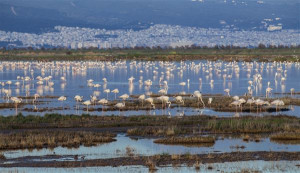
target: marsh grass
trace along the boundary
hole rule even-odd
[[[150,128],[142,128],[144,129],[138,128],[128,129],[127,132],[128,135],[137,136],[172,136],[180,133],[180,129],[176,127],[172,127],[156,128],[148,127]]]
[[[126,149],[126,155],[130,157],[136,156],[135,155],[136,150],[135,149],[130,147],[131,146],[127,146]]]
[[[0,160],[6,160],[6,156],[5,158],[4,154],[0,153]]]
[[[194,165],[196,171],[199,171],[200,169],[201,163],[198,161],[196,161]]]
[[[181,118],[174,117],[170,118],[166,116],[145,116],[145,115],[125,117],[126,116],[92,116],[87,114],[79,115],[46,114],[45,116],[34,116],[32,115],[24,116],[20,114],[16,116],[0,116],[0,129],[24,129],[69,128],[88,128],[125,127],[129,136],[171,136],[200,133],[198,134],[207,133],[241,133],[245,134],[250,133],[263,133],[286,132],[292,132],[300,128],[300,118],[289,116],[285,116],[281,115],[277,116],[264,116],[260,117],[256,116],[228,117],[196,116],[185,116]]]
[[[157,170],[156,165],[154,161],[152,159],[148,158],[145,163],[145,164],[148,168],[150,172],[153,172]]]
[[[195,136],[191,137],[174,137],[158,139],[154,140],[154,143],[169,144],[191,144],[208,143],[213,143],[215,142],[215,138],[208,136],[207,137],[201,136]]]
[[[299,129],[300,127],[300,123],[298,118],[295,122],[289,119],[287,119],[273,116],[275,117],[265,116],[267,117],[243,117],[235,118],[219,119],[213,120],[208,122],[207,126],[207,130],[218,133],[218,132],[229,133],[265,133],[270,132],[285,131],[289,131],[292,129]]]
[[[279,133],[271,135],[270,138],[272,140],[300,140],[300,133],[291,133],[285,132],[287,133]]]
[[[72,148],[76,148],[81,145],[88,146],[94,146],[98,144],[103,143],[115,141],[116,140],[112,138],[116,136],[115,135],[107,133],[90,132],[76,131],[45,131],[31,130],[27,131],[19,132],[4,133],[0,134],[0,150],[17,149],[24,149],[47,148],[52,148],[60,146],[65,147]]]

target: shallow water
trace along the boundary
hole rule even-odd
[[[256,142],[252,141],[246,142],[239,138],[224,138],[224,140],[220,139],[216,140],[215,144],[210,146],[194,146],[172,145],[157,144],[153,142],[154,139],[143,138],[136,140],[128,137],[124,135],[117,135],[117,141],[109,143],[91,147],[87,147],[81,146],[77,149],[71,149],[59,147],[52,149],[41,149],[39,150],[35,149],[31,151],[27,150],[16,150],[3,152],[4,156],[8,158],[15,158],[25,156],[37,156],[50,155],[54,153],[61,155],[74,155],[85,156],[85,159],[113,158],[126,156],[126,147],[134,148],[134,153],[138,155],[151,155],[167,153],[170,154],[184,154],[188,153],[193,154],[198,154],[217,153],[237,151],[284,151],[288,152],[299,151],[300,144],[293,145],[291,144],[281,144],[270,141],[268,138],[262,138],[260,142]],[[244,149],[237,149],[233,147],[237,145],[246,147]],[[74,157],[66,157],[62,160],[74,160]]]
[[[98,99],[102,98],[115,99],[115,94],[111,93],[107,94],[103,92],[106,88],[112,90],[116,88],[119,90],[117,97],[123,94],[127,94],[140,95],[148,92],[157,93],[161,88],[166,88],[163,81],[167,81],[168,85],[168,94],[173,94],[183,92],[192,93],[196,90],[200,91],[204,94],[225,94],[223,89],[230,88],[230,95],[243,95],[248,92],[249,80],[255,81],[254,76],[258,74],[262,77],[259,82],[255,82],[252,88],[253,92],[253,96],[265,97],[265,93],[269,81],[274,93],[289,93],[291,88],[294,88],[296,92],[300,92],[300,63],[260,63],[256,62],[248,63],[243,63],[199,61],[171,62],[149,61],[124,61],[120,62],[55,62],[51,63],[25,62],[14,63],[8,62],[0,62],[0,82],[12,81],[11,85],[0,86],[0,103],[8,101],[4,98],[4,89],[8,90],[10,96],[25,96],[27,91],[31,96],[37,93],[42,96],[50,95],[53,96],[66,96],[67,100],[61,103],[56,99],[38,99],[38,101],[49,101],[36,107],[41,108],[45,107],[50,108],[67,107],[71,110],[54,110],[49,113],[79,114],[87,112],[83,111],[75,111],[76,103],[74,99],[74,95],[81,95],[86,100],[90,99],[90,95],[95,95]],[[113,114],[117,115],[123,113],[124,115],[141,114],[147,114],[147,111],[133,111],[125,112],[113,111],[105,113],[109,115]],[[54,86],[50,87],[46,85],[47,81],[43,79],[43,85],[38,85],[37,76],[47,77],[52,76],[50,81],[54,82]],[[208,109],[202,110],[205,114],[224,115],[234,115],[234,113],[217,113]],[[1,109],[1,115],[15,115],[15,109]],[[93,84],[100,84],[100,88],[90,87],[87,84],[89,79],[94,79]],[[17,80],[17,76],[23,77],[28,76],[32,79],[29,81]],[[176,115],[179,110],[173,109],[166,114]],[[185,115],[194,114],[192,109],[185,109]],[[149,79],[152,81],[152,85],[148,87],[143,82]],[[300,115],[297,111],[283,112],[292,115]],[[284,94],[272,94],[271,97],[284,97]],[[158,115],[162,114],[161,110],[156,110],[151,113]],[[22,111],[23,115],[30,114],[42,114],[31,112]],[[131,84],[127,81],[131,76],[135,78]],[[27,105],[23,108],[34,108],[34,105]],[[90,112],[88,113],[101,115],[101,112]],[[185,86],[178,85],[181,82],[186,82]],[[62,81],[60,77],[65,77],[67,81]],[[16,81],[20,82],[19,86],[14,85]],[[101,79],[107,78],[107,84]],[[81,109],[87,106],[80,105]],[[137,82],[141,79],[143,84]],[[292,97],[299,97],[300,95],[295,95]],[[274,77],[277,72],[277,78]],[[300,110],[296,106],[295,109]]]
[[[286,172],[293,173],[299,172],[300,167],[296,166],[300,164],[300,161],[263,161],[259,160],[257,161],[251,161],[231,162],[219,163],[207,164],[203,164],[200,166],[200,170],[196,171],[194,167],[188,167],[184,165],[181,165],[177,167],[168,166],[162,167],[156,167],[159,169],[155,172],[161,173],[159,172],[171,172],[169,173],[178,172],[183,172],[187,173],[198,172],[239,172],[242,170],[250,172],[264,172],[268,173],[279,172]],[[97,167],[75,168],[21,168],[23,167],[17,168],[0,168],[0,172],[35,172],[39,173],[43,172],[47,173],[49,172],[66,173],[73,172],[71,173],[92,172],[100,172],[107,173],[105,172],[116,173],[130,173],[135,172],[137,173],[148,172],[148,168],[143,166],[128,166],[112,167],[108,166],[106,167]],[[212,170],[208,169],[208,165],[214,168]]]

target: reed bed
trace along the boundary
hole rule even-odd
[[[207,143],[214,143],[215,141],[216,140],[212,137],[208,136],[194,136],[192,137],[174,137],[158,139],[154,140],[154,143],[169,144],[190,144]]]
[[[29,129],[62,128],[108,128],[106,127],[121,128],[126,127],[124,133],[128,129],[127,133],[132,136],[169,136],[183,134],[191,134],[195,131],[200,133],[204,132],[213,133],[263,133],[286,132],[292,132],[300,128],[300,118],[289,116],[280,115],[278,116],[260,116],[225,117],[199,116],[189,116],[168,118],[168,116],[145,116],[145,115],[125,117],[126,116],[93,116],[86,114],[80,116],[76,115],[47,114],[44,116],[34,116],[32,115],[24,116],[20,114],[16,116],[7,116],[9,117],[0,116],[0,129]]]
[[[80,145],[89,146],[94,146],[98,144],[103,143],[115,141],[115,135],[107,133],[88,132],[78,131],[44,131],[31,130],[27,131],[19,132],[4,133],[0,134],[0,150],[19,149],[24,149],[47,148],[52,148],[60,146],[64,147],[75,148],[79,147]]]

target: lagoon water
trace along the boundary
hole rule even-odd
[[[251,161],[231,162],[219,163],[207,164],[203,164],[200,166],[200,170],[195,170],[195,167],[180,166],[176,167],[168,166],[162,167],[158,167],[158,170],[155,172],[177,173],[186,172],[184,173],[203,172],[221,172],[219,171],[228,172],[240,172],[241,170],[253,172],[264,172],[268,173],[279,172],[283,172],[296,173],[300,171],[298,166],[300,163],[299,161],[263,161],[257,160],[259,161]],[[111,167],[97,167],[75,168],[21,168],[1,168],[0,170],[3,172],[34,172],[39,173],[43,172],[48,173],[54,172],[63,173],[70,173],[68,172],[77,173],[91,172],[104,173],[108,172],[113,173],[127,173],[138,172],[136,173],[149,172],[147,167],[139,166],[127,166]],[[208,169],[209,166],[214,168],[212,169]]]
[[[239,151],[243,152],[250,151],[283,151],[292,152],[299,151],[300,144],[283,144],[274,142],[269,140],[269,138],[263,138],[258,142],[252,141],[246,142],[239,138],[227,137],[216,140],[215,144],[207,145],[195,145],[191,146],[177,145],[169,145],[159,144],[153,143],[154,139],[143,138],[137,139],[132,139],[122,134],[117,135],[117,141],[114,142],[91,147],[80,146],[79,148],[75,149],[71,149],[59,147],[52,149],[45,149],[23,150],[14,150],[3,152],[6,158],[15,158],[27,156],[38,156],[51,155],[54,153],[59,153],[59,155],[66,155],[61,159],[54,159],[58,161],[74,160],[74,155],[85,156],[85,160],[94,159],[100,159],[122,157],[126,157],[126,147],[133,149],[135,154],[144,156],[167,153],[168,154],[187,154],[185,153],[196,154],[221,153]],[[236,146],[244,146],[244,149],[236,148]],[[46,160],[40,159],[39,161],[48,161]]]
[[[67,100],[63,102],[59,102],[56,98],[43,98],[37,99],[43,103],[36,105],[26,105],[18,110],[25,114],[42,114],[26,111],[23,108],[47,108],[50,110],[42,113],[54,113],[75,114],[88,113],[82,110],[76,110],[76,102],[73,97],[77,95],[83,96],[83,100],[89,100],[92,95],[97,96],[98,100],[105,97],[109,100],[120,100],[119,96],[123,94],[138,95],[150,93],[157,94],[160,89],[167,89],[167,94],[192,93],[197,90],[201,91],[203,95],[217,94],[226,95],[223,89],[230,89],[230,96],[238,95],[241,96],[248,92],[248,86],[250,86],[254,97],[265,98],[267,85],[273,89],[271,97],[276,98],[291,96],[290,89],[294,88],[297,93],[300,89],[300,63],[276,62],[265,63],[261,62],[255,62],[189,61],[178,62],[156,61],[122,61],[112,62],[108,61],[104,62],[68,62],[58,61],[56,62],[0,62],[0,82],[7,83],[7,81],[12,81],[11,85],[6,84],[0,88],[0,103],[8,102],[4,95],[6,95],[4,90],[8,90],[9,96],[24,96],[27,94],[32,96],[36,93],[42,96],[66,96]],[[106,115],[118,114],[127,115],[134,115],[149,114],[156,115],[163,114],[176,115],[183,111],[188,115],[202,114],[226,116],[231,116],[235,113],[219,113],[207,108],[198,110],[189,108],[184,109],[178,108],[166,110],[164,113],[160,110],[148,111],[130,111],[126,112],[113,111],[103,113]],[[15,115],[15,109],[1,109],[1,115]],[[299,107],[295,106],[289,111],[284,113],[290,115],[299,115]],[[105,88],[111,90],[118,88],[119,94],[108,93],[104,93]],[[93,84],[100,84],[101,86],[97,88],[87,85],[89,79],[93,79]],[[146,80],[151,80],[153,85],[149,86],[144,85]],[[101,112],[89,112],[90,114],[103,115]],[[128,80],[131,77],[135,78],[131,84]],[[58,107],[68,108],[65,110],[57,110]],[[53,82],[54,86],[49,86],[49,82]],[[30,78],[28,81],[24,80],[26,76]],[[16,81],[20,83],[20,86],[15,85]],[[24,99],[23,102],[33,102]],[[86,108],[81,103],[80,108]],[[104,82],[103,78],[107,78],[107,82]],[[36,84],[41,80],[43,84]],[[180,85],[181,82],[185,82],[185,85]],[[299,97],[299,95],[293,95],[292,97]],[[251,86],[248,81],[253,81]],[[63,76],[66,80],[60,80]],[[94,108],[102,108],[99,105]],[[51,76],[50,80],[46,79]]]

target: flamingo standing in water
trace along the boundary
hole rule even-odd
[[[160,99],[162,103],[162,108],[166,108],[167,104],[169,109],[169,106],[170,108],[171,102],[169,101],[169,97],[167,96],[162,96],[158,97],[159,101]]]
[[[17,116],[18,108],[18,103],[19,105],[22,101],[22,99],[21,98],[13,97],[10,99],[15,103],[16,109],[16,114]]]
[[[224,93],[225,91],[230,98],[230,89],[225,89],[224,91]]]
[[[255,104],[255,101],[253,97],[252,98],[247,100],[246,104],[249,104],[250,106],[250,113],[251,111],[251,106],[254,102]]]
[[[105,89],[104,92],[107,93],[107,100],[108,98],[108,94],[110,93],[110,89]]]
[[[208,104],[210,105],[211,108],[211,104],[213,100],[213,98],[209,98],[208,100]]]
[[[110,91],[115,94],[115,98],[116,100],[116,96],[119,92],[119,90],[118,89],[113,89],[115,90]]]
[[[282,100],[276,99],[278,100],[273,100],[275,101],[271,102],[271,105],[275,105],[276,107],[276,113],[278,110],[279,105],[280,106],[284,106],[285,104]]]
[[[144,100],[149,103],[150,103],[150,110],[152,106],[154,110],[155,108],[154,99],[150,97]]]
[[[103,113],[104,105],[108,104],[108,100],[107,100],[103,98],[104,99],[101,99],[97,102],[102,105],[102,111]]]
[[[184,101],[182,96],[176,96],[175,99],[175,101],[183,105],[184,105]]]
[[[234,101],[229,105],[235,105],[236,109],[236,113],[237,111],[237,107],[239,106],[240,108],[241,103],[237,100],[235,101]]]
[[[74,98],[76,102],[76,109],[79,109],[79,107],[78,103],[81,102],[82,102],[83,98],[83,96],[76,95]]]
[[[85,101],[81,104],[83,104],[87,106],[87,112],[89,112],[88,106],[91,105],[91,101],[89,100]]]
[[[61,96],[58,98],[59,99],[57,100],[62,102],[62,107],[64,111],[63,102],[66,101],[66,97],[65,96]]]
[[[122,108],[123,109],[125,107],[125,103],[118,103],[114,106],[119,109],[119,116]]]
[[[139,100],[142,102],[142,106],[143,108],[143,103],[146,97],[145,94],[143,94],[139,96],[138,99]]]
[[[200,105],[200,100],[203,105],[204,108],[205,106],[205,105],[203,101],[201,92],[197,91],[195,91],[192,96],[192,97],[196,97],[198,101],[199,107]]]
[[[290,89],[291,95],[292,97],[294,93],[295,95],[295,89],[293,88]]]
[[[119,97],[123,100],[124,105],[125,104],[125,100],[129,98],[129,95],[128,94],[124,94]]]

